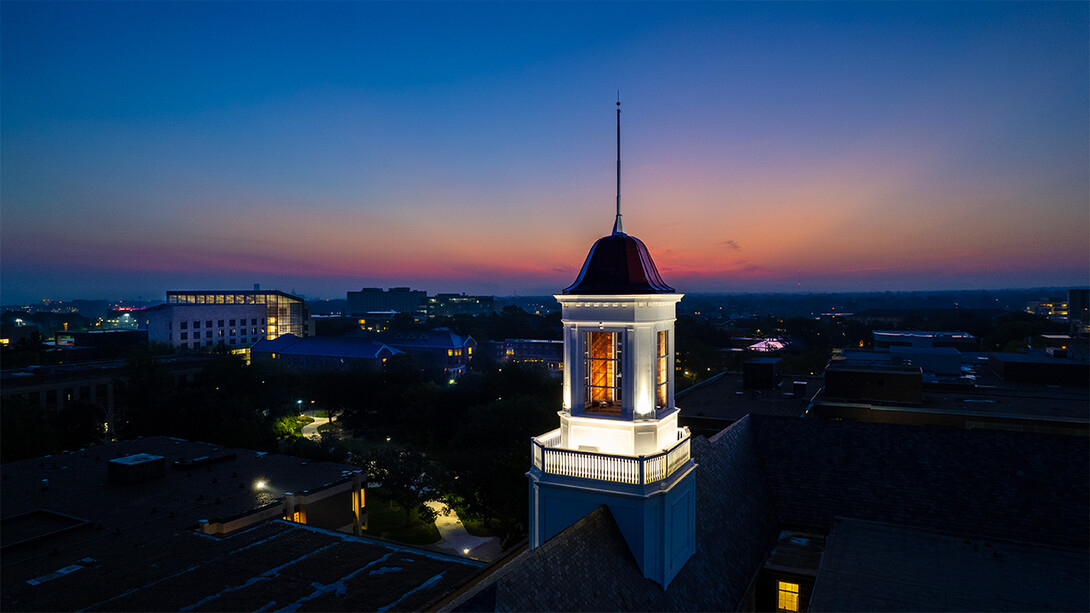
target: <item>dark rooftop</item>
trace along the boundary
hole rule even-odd
[[[1086,552],[1033,546],[996,539],[964,538],[921,531],[889,524],[851,520],[839,520],[834,524],[810,602],[810,609],[816,611],[1087,611],[1089,604],[1085,580],[1090,574],[1090,560]]]
[[[277,520],[222,538],[209,537],[190,530],[164,530],[159,537],[149,541],[110,532],[92,531],[99,548],[92,556],[66,546],[40,556],[30,565],[8,563],[5,555],[3,605],[4,611],[147,611],[194,610],[243,611],[262,610],[338,611],[419,610],[480,572],[481,563]]]
[[[681,419],[701,417],[735,421],[748,414],[790,416],[801,416],[805,411],[811,397],[821,388],[822,377],[784,375],[779,388],[765,390],[745,389],[742,374],[724,373],[680,392],[676,396],[676,404],[682,410]],[[795,381],[804,382],[805,388],[796,393]],[[719,429],[730,424],[724,423]]]
[[[675,293],[675,290],[663,281],[644,243],[637,238],[620,232],[601,238],[593,245],[575,282],[563,291],[564,294],[622,294]]]
[[[351,479],[358,467],[162,437],[150,437],[2,465],[0,515],[3,519],[3,555],[0,564],[0,609],[5,611],[122,610],[178,610],[191,605],[199,610],[255,610],[265,606],[284,608],[298,603],[300,610],[337,610],[418,609],[479,572],[480,563],[274,519],[223,537],[208,536],[195,529],[201,519],[215,520],[262,512],[277,505],[285,492],[306,497]],[[163,458],[166,472],[136,483],[124,484],[107,480],[111,461],[140,454]],[[185,468],[171,468],[175,461],[190,462]],[[266,487],[254,488],[257,479],[266,480]]]
[[[365,338],[352,336],[330,337],[317,336],[302,338],[292,334],[284,334],[272,340],[266,339],[259,340],[251,349],[252,352],[263,353],[280,353],[292,355],[307,355],[363,359],[376,359],[393,355],[401,352],[380,342]]]
[[[694,438],[692,452],[696,464],[696,552],[666,590],[641,575],[607,509],[601,508],[533,551],[526,552],[461,598],[467,609],[526,610],[734,610],[740,606],[750,584],[776,542],[779,530],[798,530],[813,534],[828,534],[840,517],[892,523],[917,532],[952,536],[975,543],[1008,541],[1026,549],[1069,550],[1083,557],[1081,576],[1072,576],[1073,586],[1063,595],[1031,608],[1069,608],[1069,595],[1081,590],[1084,598],[1074,610],[1086,610],[1087,578],[1085,561],[1090,543],[1088,442],[1086,438],[989,431],[977,431],[750,415],[710,439]],[[1009,581],[1053,581],[1045,575],[1067,572],[1070,556],[1035,555]],[[958,586],[937,583],[935,599],[956,596]],[[992,600],[986,599],[958,608],[978,610],[992,609]],[[873,602],[860,610],[882,610],[888,604]],[[935,563],[937,568],[960,563],[954,557]],[[838,601],[828,608],[843,611],[844,603]]]

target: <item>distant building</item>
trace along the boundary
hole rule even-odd
[[[1062,298],[1045,297],[1039,300],[1028,302],[1025,308],[1026,312],[1036,315],[1049,318],[1050,320],[1068,322],[1069,308],[1068,302]]]
[[[1090,381],[1090,369],[1086,362],[1064,357],[1054,357],[1045,352],[1035,351],[1020,353],[989,353],[988,365],[991,370],[1005,381],[1060,385],[1087,385]]]
[[[292,368],[299,369],[345,369],[364,364],[379,365],[388,358],[401,352],[382,343],[365,338],[351,336],[333,337],[315,337],[301,338],[288,334],[273,340],[260,340],[251,349],[251,357],[253,361],[277,360]]]
[[[426,291],[412,290],[407,287],[396,287],[386,290],[379,288],[364,288],[357,292],[349,291],[347,295],[346,315],[353,316],[360,316],[373,312],[392,311],[398,313],[413,313],[418,311],[427,298]]]
[[[63,362],[80,361],[114,358],[119,357],[128,347],[146,346],[148,341],[148,335],[146,330],[118,330],[99,330],[72,332],[57,332],[54,338],[54,346],[64,353]]]
[[[40,332],[37,325],[22,323],[22,320],[15,320],[19,323],[11,324],[0,324],[0,344],[5,346],[17,344],[20,341],[28,341],[32,338],[34,334]]]
[[[248,348],[254,343],[269,336],[267,320],[267,306],[258,304],[163,304],[139,312],[142,327],[146,330],[149,342],[169,344],[177,350],[210,350],[221,344],[230,349]]]
[[[886,350],[867,351],[863,350],[841,350],[834,358],[835,362],[843,361],[849,364],[871,364],[887,366],[919,367],[926,373],[935,377],[959,377],[963,374],[962,366],[966,359],[965,354],[975,355],[975,352],[962,352],[952,347],[908,346],[902,345],[892,345]]]
[[[505,341],[493,341],[493,350],[494,356],[499,363],[521,363],[540,364],[546,367],[551,374],[558,375],[562,373],[564,361],[563,354],[563,341],[557,340],[517,339],[506,339]]]
[[[1087,331],[1090,326],[1090,289],[1070,289],[1068,293],[1068,316],[1072,329],[1072,334],[1077,334],[1086,335]]]
[[[912,347],[952,347],[961,351],[973,351],[977,349],[978,341],[973,335],[963,332],[913,330],[909,331],[895,330],[876,330],[872,333],[874,350],[888,349],[893,346]]]
[[[261,305],[265,307],[266,331],[266,338],[273,339],[282,334],[292,334],[302,337],[313,336],[313,323],[303,298],[280,291],[256,289],[252,290],[222,291],[167,291],[167,305],[217,305]]]
[[[358,328],[361,332],[378,333],[389,331],[399,312],[390,310],[392,311],[381,311],[358,314],[353,317]],[[419,314],[413,314],[413,321],[423,321],[427,318]]]
[[[126,376],[127,360],[100,360],[95,361],[43,366],[36,366],[0,371],[0,397],[5,403],[20,398],[30,406],[40,409],[44,412],[58,412],[68,403],[76,401],[87,401],[102,407],[111,421],[115,417],[115,409],[123,409],[118,398],[120,381]],[[209,364],[218,358],[214,356],[164,356],[156,360],[169,373],[175,386],[191,382]]]
[[[1035,354],[979,353],[958,354],[953,348],[895,348],[890,355],[879,352],[844,352],[844,359],[831,361],[824,374],[825,386],[806,410],[807,417],[842,420],[952,427],[962,429],[991,429],[1085,436],[1090,432],[1090,416],[1086,413],[1090,402],[1090,392],[1087,388],[1087,363],[1069,359],[1053,358],[1041,351]],[[898,363],[897,349],[913,353],[912,363]],[[957,373],[950,361],[958,356]]]
[[[470,336],[459,335],[445,329],[422,332],[413,332],[393,331],[373,337],[378,341],[406,353],[433,357],[448,375],[455,377],[464,374],[468,363],[477,347],[477,342]]]
[[[423,307],[428,317],[439,317],[459,315],[487,315],[495,312],[495,300],[493,296],[471,296],[463,294],[441,294],[429,298],[423,303]]]

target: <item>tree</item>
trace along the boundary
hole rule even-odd
[[[355,459],[356,463],[365,467],[369,484],[379,483],[383,496],[398,503],[404,510],[407,523],[411,513],[414,509],[425,523],[435,522],[436,514],[426,503],[439,497],[438,489],[442,480],[440,467],[431,461],[420,451],[412,447],[387,442],[374,445],[364,451],[362,457]]]
[[[557,405],[538,396],[515,395],[471,408],[467,418],[456,435],[447,461],[453,476],[448,482],[448,491],[452,496],[450,502],[459,507],[459,514],[469,518],[482,520],[506,534],[519,533],[528,511],[525,474],[529,460],[529,439],[555,426]]]
[[[3,409],[0,413],[0,461],[5,462],[39,456],[56,452],[61,450],[58,434],[51,422],[45,419],[40,408],[32,407],[23,397],[4,399]]]

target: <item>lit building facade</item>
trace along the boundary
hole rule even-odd
[[[241,290],[237,291],[168,291],[166,305],[213,305],[218,306],[237,305],[260,305],[265,308],[262,316],[265,320],[265,338],[272,340],[283,334],[293,334],[299,337],[313,336],[313,324],[308,310],[302,298],[276,290]]]

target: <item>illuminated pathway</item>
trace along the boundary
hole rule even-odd
[[[441,538],[437,543],[427,546],[444,552],[474,558],[488,563],[498,558],[501,553],[501,545],[497,537],[479,537],[469,534],[455,512],[451,509],[447,515],[443,515],[442,511],[445,505],[436,501],[426,503],[429,507],[436,511],[437,517],[435,524],[440,534]]]
[[[301,433],[305,438],[316,439],[320,439],[321,435],[318,431],[318,427],[327,424],[330,420],[326,417],[321,417],[316,414],[307,414],[315,420],[311,423],[306,425],[302,428]]]

